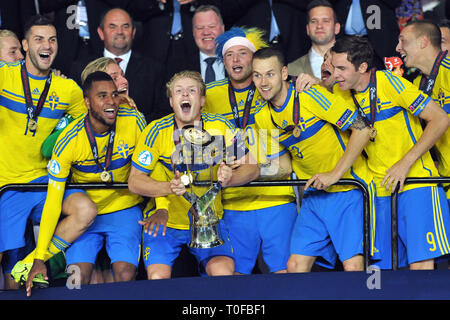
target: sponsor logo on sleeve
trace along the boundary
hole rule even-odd
[[[350,116],[352,113],[353,112],[349,109],[346,109],[346,110],[339,119],[336,123],[337,126],[341,127]]]

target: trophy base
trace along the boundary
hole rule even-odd
[[[206,249],[216,247],[221,245],[225,242],[220,238],[218,229],[217,225],[213,225],[202,227],[192,227],[192,239],[188,247],[195,248]]]

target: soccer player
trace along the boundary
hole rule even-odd
[[[144,232],[143,244],[144,259],[149,279],[170,278],[172,265],[181,250],[181,246],[191,241],[190,220],[194,219],[189,212],[191,204],[181,196],[187,191],[180,177],[180,171],[189,174],[186,167],[187,161],[176,161],[171,157],[180,145],[185,141],[180,132],[185,126],[193,125],[218,140],[223,139],[226,147],[227,161],[233,154],[241,164],[237,169],[233,170],[234,162],[230,161],[228,165],[222,162],[222,157],[213,157],[209,163],[214,166],[214,176],[225,188],[244,184],[258,177],[259,169],[246,148],[240,133],[225,117],[200,111],[205,103],[205,85],[199,72],[184,71],[174,75],[167,85],[167,94],[174,113],[150,123],[142,133],[132,159],[133,166],[129,177],[129,187],[132,192],[149,197],[164,197],[168,206],[166,211],[159,211],[157,215],[165,215],[159,225],[165,226],[152,236]],[[207,249],[190,248],[202,268],[209,276],[224,275],[232,275],[234,271],[233,248],[231,246],[225,226],[221,219],[219,228],[225,244]],[[211,166],[201,161],[194,164],[191,174],[200,180],[209,179]],[[215,199],[214,206],[217,215],[221,218],[223,213],[220,193]],[[162,167],[163,172],[155,172],[157,179],[148,175],[157,169],[157,164]],[[145,223],[150,224],[159,217],[152,215]],[[192,187],[194,192],[199,195],[197,187]]]
[[[137,140],[145,125],[143,118],[133,108],[118,106],[119,98],[117,89],[111,77],[106,73],[99,71],[89,74],[83,84],[83,91],[88,112],[85,116],[75,120],[64,129],[56,142],[49,165],[49,186],[41,223],[33,267],[30,274],[41,273],[46,277],[46,268],[43,262],[49,244],[60,214],[65,184],[70,174],[73,183],[103,182],[126,182],[130,171],[132,154]],[[114,189],[86,190],[87,195],[97,205],[98,215],[90,227],[66,250],[66,260],[68,265],[76,265],[80,268],[82,285],[89,282],[97,254],[105,241],[108,255],[111,259],[113,272],[115,281],[130,281],[134,278],[139,258],[139,248],[142,229],[138,222],[143,217],[139,204],[143,198],[126,190]],[[30,281],[27,281],[27,294],[30,295]]]
[[[9,63],[15,62],[24,59],[24,57],[21,51],[21,45],[15,33],[9,30],[4,29],[0,31],[0,60]]]
[[[429,150],[447,130],[449,123],[448,115],[428,96],[407,80],[387,71],[372,71],[372,62],[373,51],[367,39],[349,36],[338,39],[332,49],[332,63],[335,68],[334,75],[338,84],[334,89],[334,93],[340,91],[348,96],[353,96],[355,104],[364,112],[366,120],[377,134],[365,149],[368,156],[368,165],[374,175],[377,195],[376,200],[375,248],[374,259],[378,260],[377,265],[381,268],[391,268],[391,252],[390,195],[398,186],[399,267],[409,265],[410,269],[434,269],[433,259],[450,252],[446,233],[448,229],[449,211],[442,186],[430,185],[404,184],[406,177],[437,177],[438,173],[431,157]],[[423,131],[418,118],[425,120],[426,125]],[[410,59],[407,52],[405,61],[408,65]]]
[[[261,38],[262,34],[260,30],[235,27],[216,38],[216,54],[224,63],[229,78],[219,81],[213,82],[207,85],[205,110],[212,113],[222,114],[245,133],[250,151],[261,167],[260,178],[289,178],[292,169],[288,152],[280,153],[277,142],[274,149],[272,141],[267,142],[264,136],[255,129],[254,115],[266,104],[252,82],[252,61],[253,53],[258,49],[267,45]],[[241,274],[251,274],[260,252],[270,272],[282,273],[286,271],[286,264],[289,257],[289,243],[290,235],[297,213],[294,189],[290,186],[285,187],[263,187],[231,188],[224,190],[223,196],[224,214],[224,220],[230,231],[232,245],[235,250],[236,273]]]
[[[58,50],[56,30],[49,20],[41,16],[35,16],[25,25],[25,37],[22,43],[26,55],[24,60],[8,64],[0,61],[0,85],[1,89],[0,116],[1,121],[0,132],[0,143],[2,147],[0,158],[0,186],[12,183],[46,183],[48,180],[46,172],[47,161],[40,153],[41,144],[46,139],[65,112],[77,117],[86,112],[81,89],[73,81],[56,76],[50,68]],[[28,219],[39,222],[46,195],[46,191],[32,190],[13,190],[3,193],[0,202],[0,252],[24,246],[25,227]],[[66,191],[63,212],[67,216],[59,224],[55,237],[65,243],[72,241],[91,223],[96,214],[95,205],[79,189]],[[25,281],[33,261],[27,264],[17,264],[11,273],[17,281]],[[44,286],[48,283],[39,277],[34,280]]]
[[[434,102],[440,106],[446,113],[448,118],[450,111],[450,59],[447,52],[441,49],[441,34],[437,25],[429,21],[422,20],[409,23],[402,31],[399,37],[399,42],[396,49],[401,55],[404,60],[405,64],[408,68],[415,67],[423,73],[414,80],[414,84],[421,90],[432,98]],[[441,176],[450,177],[450,130],[447,130],[436,143],[435,148],[436,154],[438,161],[438,169]],[[450,191],[447,184],[447,199],[450,205]]]
[[[365,145],[369,140],[369,130],[353,105],[343,99],[328,92],[326,88],[315,85],[299,94],[295,90],[294,82],[288,81],[287,67],[282,53],[272,48],[262,48],[255,53],[253,59],[253,82],[263,98],[268,101],[268,106],[260,110],[255,116],[255,121],[258,128],[278,130],[279,134],[277,138],[283,147],[291,153],[293,170],[300,179],[309,179],[305,186],[305,192],[299,214],[295,224],[290,243],[291,253],[288,263],[288,272],[309,272],[316,261],[326,267],[334,267],[337,255],[343,263],[344,271],[361,271],[365,267],[362,254],[363,228],[362,193],[353,186],[331,186],[341,178],[357,179],[367,185],[371,184],[371,174],[361,153]],[[351,132],[350,136],[345,132],[348,128]]]

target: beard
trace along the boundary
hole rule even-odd
[[[109,123],[98,113],[94,110],[92,109],[89,111],[93,118],[100,122],[101,124],[106,126],[111,129],[115,123],[115,119],[112,123]]]

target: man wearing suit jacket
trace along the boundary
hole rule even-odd
[[[321,66],[324,60],[324,55],[334,44],[336,35],[340,32],[340,24],[338,22],[331,3],[326,0],[314,0],[308,4],[308,22],[306,27],[307,35],[310,37],[312,45],[308,53],[288,64],[288,73],[291,75],[296,76],[302,73],[306,73],[320,80],[321,76]]]
[[[70,74],[73,61],[78,60],[87,59],[87,57],[97,57],[102,54],[103,44],[97,33],[97,27],[99,26],[102,15],[109,9],[119,7],[124,9],[130,0],[39,0],[40,12],[46,14],[52,14],[55,27],[58,33],[59,53],[55,60],[53,66],[64,74],[68,75]]]
[[[225,70],[223,62],[215,56],[215,41],[218,36],[224,32],[224,24],[219,9],[212,5],[202,5],[196,9],[196,11],[193,17],[193,37],[199,51],[198,55],[199,59],[195,59],[194,64],[192,69],[200,72],[206,84],[210,82],[220,80],[225,78]]]
[[[114,8],[107,11],[104,15],[97,29],[99,37],[103,42],[104,46],[103,52],[99,55],[80,59],[74,63],[70,76],[78,82],[81,82],[80,78],[81,72],[89,62],[101,56],[110,57],[116,60],[123,71],[129,83],[129,94],[136,103],[138,108],[144,115],[148,122],[154,119],[161,117],[164,110],[161,109],[162,95],[164,93],[162,80],[163,74],[161,63],[147,57],[132,49],[133,42],[136,31],[133,21],[127,11],[119,8]]]
[[[395,9],[401,4],[401,0],[331,0],[341,25],[341,33],[352,35],[358,34],[367,37],[375,52],[374,63],[377,68],[384,69],[384,57],[397,56],[395,49],[398,41],[399,29],[398,21],[395,15]]]

